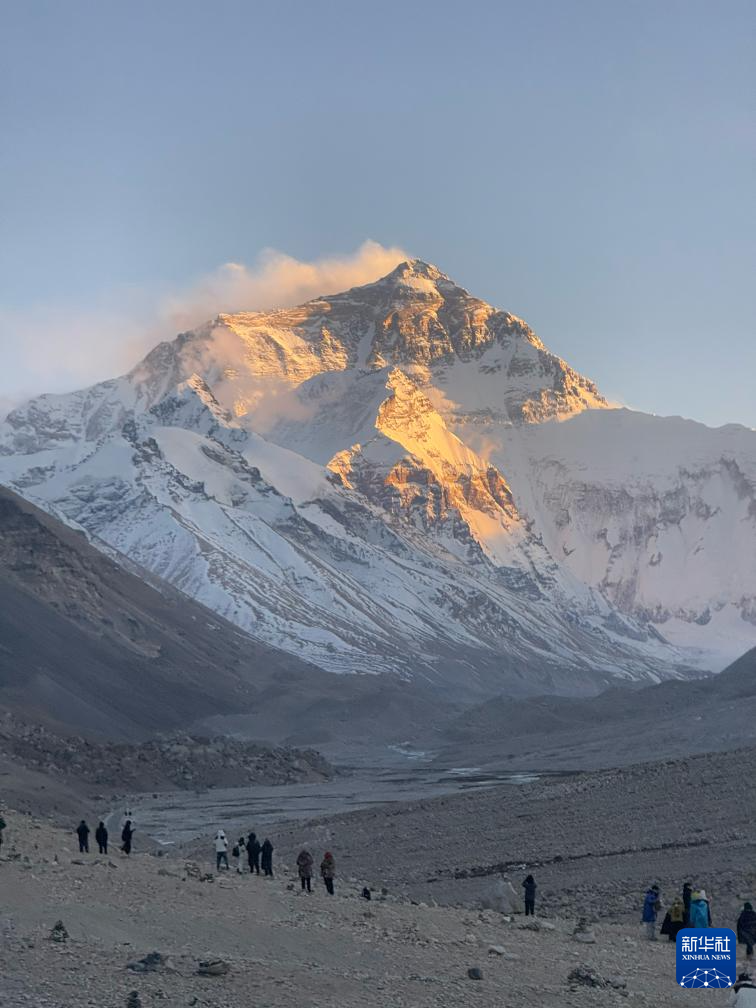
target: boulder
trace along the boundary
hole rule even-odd
[[[588,924],[585,918],[580,918],[573,933],[573,940],[586,944],[592,944],[596,943],[595,933],[588,926]]]
[[[133,972],[143,973],[171,971],[172,967],[169,959],[156,951],[148,954],[140,960],[128,963],[126,968]]]
[[[494,881],[481,900],[483,909],[490,909],[502,914],[509,914],[519,911],[521,902],[512,884],[505,876]]]
[[[207,976],[222,976],[228,973],[231,968],[229,963],[221,959],[211,959],[200,961],[197,970],[198,975]]]
[[[604,977],[594,968],[584,964],[580,964],[573,969],[568,975],[567,980],[573,988],[583,986],[595,988],[606,988],[608,984]]]
[[[64,943],[68,941],[69,935],[62,921],[58,920],[52,928],[49,936],[52,941],[60,943]]]

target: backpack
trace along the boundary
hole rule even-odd
[[[233,847],[232,852],[232,856],[237,859],[240,855],[240,849],[238,845],[238,844]]]

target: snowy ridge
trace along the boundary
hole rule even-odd
[[[11,413],[0,429],[0,479],[262,639],[332,671],[420,677],[456,693],[590,692],[615,679],[654,680],[698,667],[715,667],[756,640],[754,553],[756,434],[736,427],[717,430],[610,409],[593,384],[549,352],[524,322],[473,297],[433,267],[418,261],[402,264],[380,281],[291,309],[225,316],[157,347],[128,375],[67,396],[42,396]]]

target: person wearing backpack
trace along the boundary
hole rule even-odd
[[[236,864],[237,873],[241,874],[243,870],[242,867],[244,859],[246,855],[246,845],[244,837],[240,837],[237,843],[233,848],[231,852]]]

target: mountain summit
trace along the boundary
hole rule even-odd
[[[328,671],[386,673],[426,681],[454,693],[590,692],[616,679],[652,680],[720,666],[756,641],[756,434],[734,426],[714,431],[694,423],[611,409],[594,384],[548,350],[523,320],[474,297],[429,263],[412,259],[374,283],[277,311],[228,313],[155,348],[130,374],[67,396],[41,396],[11,413],[0,431],[0,479],[259,637]]]

